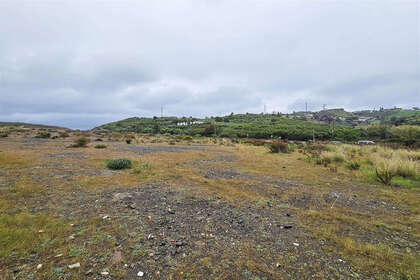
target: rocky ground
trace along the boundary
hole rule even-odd
[[[120,142],[104,142],[108,147],[102,150],[92,148],[66,148],[69,141],[30,139],[0,139],[0,190],[2,195],[0,224],[3,230],[15,226],[16,230],[1,235],[0,279],[415,279],[419,274],[418,209],[406,199],[389,198],[396,191],[380,192],[368,184],[347,179],[340,184],[335,181],[324,187],[288,177],[287,172],[291,163],[308,165],[294,158],[281,158],[277,167],[281,176],[251,171],[243,166],[241,149],[214,145],[130,145]],[[104,160],[118,157],[130,158],[137,162],[133,170],[113,171],[105,169]],[[9,234],[19,234],[27,246],[22,248]],[[30,216],[29,222],[14,223],[26,215]],[[404,195],[418,198],[418,192],[404,193]],[[46,222],[34,223],[41,218]],[[137,169],[147,164],[147,169]],[[23,233],[19,230],[29,228]]]

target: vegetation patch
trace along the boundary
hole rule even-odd
[[[107,146],[103,144],[101,144],[93,146],[97,149],[103,149],[107,148]]]
[[[74,140],[74,144],[69,147],[76,148],[80,148],[87,147],[88,143],[90,142],[89,138],[84,137],[80,137]]]
[[[132,163],[131,160],[123,158],[119,159],[116,159],[108,160],[106,163],[107,168],[113,170],[118,170],[129,169],[132,167]]]
[[[278,141],[274,141],[268,145],[270,153],[290,153],[294,151],[293,147],[289,144],[286,142]]]

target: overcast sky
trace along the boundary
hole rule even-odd
[[[320,1],[274,0],[222,0],[160,1],[156,0],[82,1],[43,1],[0,0],[0,121],[19,121],[52,124],[85,129],[127,117],[160,115],[160,108],[163,104],[165,115],[190,116],[211,116],[236,112],[262,112],[265,103],[268,111],[286,112],[304,110],[306,101],[310,110],[320,110],[325,103],[327,108],[342,107],[351,110],[399,106],[405,107],[420,106],[420,45],[419,1],[355,0]]]

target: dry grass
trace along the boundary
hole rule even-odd
[[[29,150],[19,150],[19,145],[14,143],[1,143],[0,164],[11,183],[8,189],[0,189],[0,264],[5,265],[28,261],[28,253],[33,248],[48,269],[39,273],[40,279],[56,279],[50,259],[58,252],[66,254],[65,264],[78,261],[89,263],[91,257],[104,258],[103,265],[114,269],[116,278],[125,279],[124,270],[109,265],[109,259],[115,249],[115,241],[127,238],[127,231],[122,220],[103,221],[99,216],[86,218],[78,215],[78,209],[65,209],[64,201],[71,201],[80,193],[96,196],[104,191],[127,187],[138,187],[146,183],[165,184],[176,190],[206,198],[218,197],[239,207],[253,205],[265,207],[275,196],[283,203],[275,204],[269,210],[282,216],[284,208],[293,211],[299,218],[299,224],[323,241],[333,254],[343,256],[360,271],[389,275],[393,274],[414,279],[418,276],[418,254],[414,252],[403,254],[392,246],[382,241],[360,240],[363,232],[381,235],[384,229],[402,232],[414,238],[420,238],[420,208],[418,191],[371,184],[356,185],[353,178],[362,178],[363,170],[349,170],[344,166],[348,161],[359,160],[364,168],[376,166],[382,160],[395,165],[399,175],[418,176],[416,156],[418,152],[374,147],[361,147],[350,145],[330,146],[320,156],[330,158],[335,171],[303,160],[302,154],[295,152],[285,155],[269,153],[265,147],[238,144],[233,147],[221,142],[207,149],[217,149],[220,153],[193,151],[174,153],[164,152],[139,155],[118,148],[126,143],[107,143],[108,149],[65,149],[67,142],[52,141],[36,147],[36,153]],[[296,263],[292,262],[282,253],[283,259],[273,255],[273,262],[278,262],[281,268],[266,266],[254,261],[263,256],[270,256],[270,252],[264,252],[254,248],[255,242],[243,240],[235,245],[237,256],[228,255],[210,256],[197,265],[180,263],[175,266],[173,278],[198,278],[202,267],[215,267],[222,260],[239,269],[223,276],[227,279],[231,276],[244,277],[242,272],[263,273],[277,279],[288,278],[280,273],[281,269],[292,270]],[[336,205],[332,210],[323,198],[332,192],[357,194],[357,201],[372,200],[394,204],[406,210],[404,216],[396,210],[382,215],[364,210],[357,212]],[[244,178],[224,179],[202,177],[204,170],[209,167],[222,170],[233,168],[239,172],[256,176],[263,179]],[[133,162],[133,169],[121,171],[107,171],[105,161],[112,158],[130,158]],[[170,137],[158,138],[134,135],[133,142],[149,143],[156,141],[164,143],[177,140]],[[233,162],[211,161],[204,167],[198,164],[199,160],[217,158],[225,153],[234,155],[237,160]],[[69,225],[70,221],[57,217],[65,211],[70,211],[78,225],[77,230]],[[278,188],[263,180],[298,183],[293,187]],[[291,206],[305,197],[311,197],[308,205],[309,210]],[[48,154],[76,153],[82,157],[50,158]],[[83,269],[73,274],[74,279],[84,279]],[[79,238],[72,242],[67,241],[70,234],[76,234]],[[128,244],[135,247],[140,241],[129,239]],[[135,260],[137,256],[125,255],[127,262]],[[30,214],[25,208],[38,210],[37,214]],[[146,254],[140,247],[134,254]],[[125,135],[112,135],[122,140]],[[208,139],[192,140],[207,143]],[[66,174],[73,174],[69,180],[65,179]],[[333,158],[342,157],[344,161]]]
[[[330,210],[319,211],[309,210],[301,213],[300,222],[309,230],[313,231],[320,239],[329,241],[331,245],[330,250],[335,251],[338,249],[346,259],[350,260],[356,267],[362,271],[368,272],[372,275],[376,275],[380,277],[385,272],[392,273],[404,279],[415,279],[419,274],[420,259],[416,253],[402,253],[394,249],[383,243],[379,243],[373,244],[368,242],[364,242],[345,235],[354,227],[360,227],[366,230],[377,231],[378,225],[383,223],[374,222],[368,219],[364,219],[360,217],[354,218],[334,210]]]
[[[19,168],[31,166],[35,165],[38,161],[38,157],[31,152],[25,151],[0,151],[0,168]]]

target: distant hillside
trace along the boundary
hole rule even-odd
[[[178,118],[174,117],[154,118],[131,118],[103,125],[94,129],[94,131],[119,132],[154,133],[169,134],[201,135],[210,136],[216,135],[222,137],[277,138],[296,140],[307,140],[312,139],[313,135],[319,140],[333,139],[353,141],[361,137],[359,130],[346,126],[338,125],[334,127],[324,123],[288,118],[280,114],[232,114],[227,116],[202,119],[194,118]]]
[[[66,129],[67,131],[67,128],[56,126],[45,125],[39,124],[35,124],[19,122],[0,122],[0,127],[13,126],[17,127],[32,128],[52,129]]]

